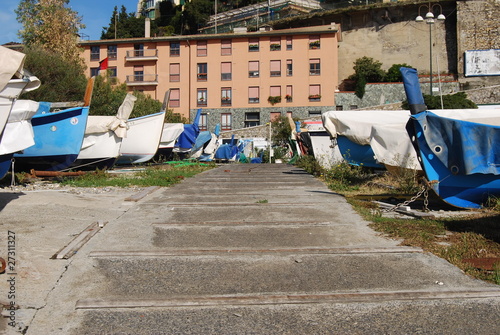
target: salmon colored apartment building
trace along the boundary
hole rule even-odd
[[[99,74],[100,61],[107,60],[109,73],[121,82],[125,82],[130,91],[139,90],[162,102],[166,90],[170,90],[169,108],[183,116],[192,118],[201,107],[202,113],[200,124],[201,129],[213,130],[216,124],[221,124],[223,131],[264,124],[279,116],[290,114],[294,117],[307,118],[335,108],[334,94],[338,87],[338,47],[339,33],[336,24],[292,29],[251,32],[238,32],[222,34],[177,36],[89,41],[82,41],[83,56],[88,67],[88,76]]]

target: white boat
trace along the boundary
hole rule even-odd
[[[408,120],[410,112],[405,110],[369,110],[367,111],[332,111],[322,114],[323,123],[325,128],[336,141],[342,156],[346,161],[353,165],[377,168],[383,168],[385,163],[390,163],[382,156],[378,157],[375,153],[371,145],[373,126],[381,126],[394,125],[404,130],[404,125]],[[394,157],[389,158],[391,161]]]
[[[175,145],[177,140],[181,134],[184,130],[184,123],[164,123],[161,137],[157,152],[155,156],[155,160],[160,160],[165,161],[170,160]]]
[[[73,169],[83,169],[87,170],[100,169],[109,169],[114,165],[119,155],[123,138],[127,136],[127,122],[133,109],[136,97],[128,93],[118,111],[116,116],[89,116],[82,146],[77,159],[72,166]]]
[[[331,168],[335,164],[337,164],[343,161],[343,158],[338,147],[338,146],[332,144],[332,138],[326,130],[323,125],[322,121],[304,121],[305,127],[309,136],[312,148],[313,154],[315,158],[322,167],[327,168]]]
[[[157,152],[162,134],[165,116],[165,111],[127,120],[127,136],[123,138],[116,164],[128,164],[143,163],[152,159]]]

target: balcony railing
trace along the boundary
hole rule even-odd
[[[156,49],[145,49],[143,50],[128,50],[126,53],[126,61],[135,61],[154,60],[158,60],[158,50]]]
[[[143,74],[139,75],[128,75],[126,79],[126,82],[127,86],[135,86],[154,85],[158,85],[158,75],[156,74]]]

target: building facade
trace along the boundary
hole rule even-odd
[[[271,31],[239,32],[227,34],[176,36],[94,41],[82,42],[83,55],[88,67],[88,76],[98,75],[100,61],[108,58],[108,71],[121,82],[125,82],[130,91],[139,90],[161,101],[166,91],[170,90],[169,108],[186,117],[191,117],[202,107],[201,128],[212,130],[217,123],[221,124],[223,130],[237,129],[266,123],[276,117],[290,114],[295,117],[304,118],[318,115],[335,107],[334,95],[338,87],[338,31],[335,24],[321,26]]]

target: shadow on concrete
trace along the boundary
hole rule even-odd
[[[5,208],[8,203],[19,198],[25,194],[20,192],[12,193],[8,192],[4,193],[5,192],[0,192],[0,211],[1,211]]]

